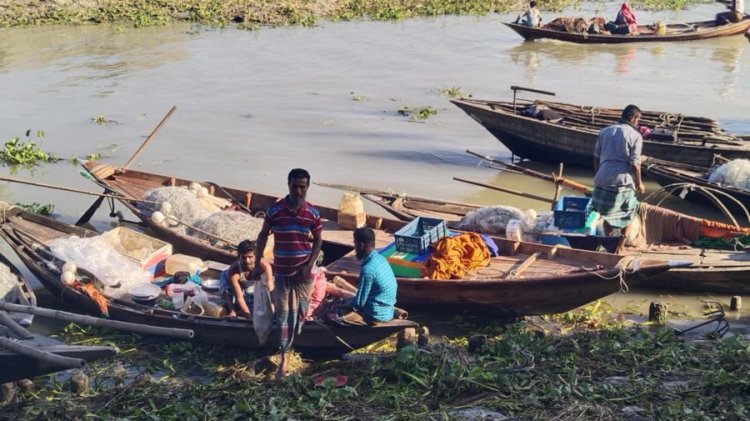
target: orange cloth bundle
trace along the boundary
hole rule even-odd
[[[427,262],[427,267],[425,275],[432,279],[459,279],[464,277],[466,273],[480,267],[484,267],[488,265],[490,260],[490,255],[489,250],[479,234],[475,233],[464,233],[455,237],[443,237],[435,246],[435,250]]]
[[[77,281],[72,284],[72,287],[82,292],[91,298],[92,300],[97,306],[102,314],[103,315],[108,317],[108,309],[107,300],[92,283],[81,283]]]

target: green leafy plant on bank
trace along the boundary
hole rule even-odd
[[[40,162],[57,162],[60,158],[52,154],[46,152],[35,142],[31,140],[31,130],[27,130],[25,136],[25,140],[22,140],[17,137],[13,137],[8,141],[4,143],[4,150],[0,151],[0,160],[8,164],[15,165],[21,165],[36,164]],[[39,130],[35,133],[41,144],[44,137],[44,131]]]

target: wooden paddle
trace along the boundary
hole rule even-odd
[[[176,109],[176,106],[173,106],[170,110],[162,119],[147,138],[136,151],[126,163],[120,170],[124,172],[130,165],[145,147],[152,139],[155,135],[165,123],[168,118],[173,114]]]
[[[541,201],[552,204],[555,202],[551,199],[540,196],[511,189],[486,184],[474,181],[453,177],[454,180],[483,187],[507,193],[516,195],[522,197]]]

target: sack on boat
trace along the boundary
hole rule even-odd
[[[270,294],[265,276],[261,275],[260,279],[254,282],[253,324],[254,329],[260,345],[263,345],[266,341],[273,325],[273,317],[274,317]]]

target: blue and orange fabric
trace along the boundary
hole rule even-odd
[[[273,267],[274,273],[283,276],[295,275],[309,260],[312,249],[312,234],[322,232],[322,224],[319,211],[308,202],[304,203],[300,210],[292,210],[286,196],[267,209],[265,220],[265,224],[270,227],[274,237],[274,258]]]
[[[432,279],[460,279],[465,277],[467,273],[472,271],[478,268],[487,266],[490,261],[490,252],[480,235],[476,233],[464,233],[454,237],[443,237],[434,247],[434,251],[427,263],[427,269],[425,275]]]

